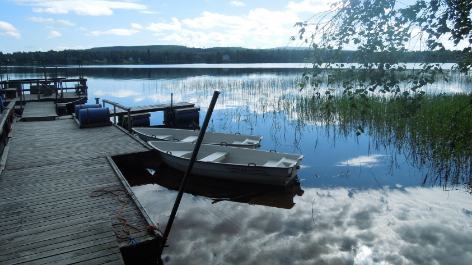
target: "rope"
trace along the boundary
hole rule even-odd
[[[121,214],[123,209],[128,202],[122,199],[120,194],[116,193],[120,191],[125,192],[127,197],[131,197],[127,190],[121,189],[114,189],[112,190],[97,190],[90,193],[90,197],[98,197],[110,193],[118,197],[118,200],[123,203],[121,207],[117,216],[118,219],[123,221],[123,222],[112,224],[112,226],[118,225],[122,225],[122,232],[124,232],[127,236],[120,235],[120,233],[115,230],[113,230],[116,236],[121,239],[129,239],[131,244],[135,245],[139,243],[135,238],[131,236],[131,231],[126,229],[127,226],[131,227],[137,230],[146,230],[151,231],[156,230],[163,234],[159,228],[154,225],[147,226],[143,228],[138,227],[128,223],[128,220],[122,217],[121,218]],[[100,194],[94,194],[98,192]]]

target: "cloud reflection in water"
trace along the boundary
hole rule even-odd
[[[290,210],[224,201],[213,205],[211,199],[185,194],[181,204],[168,241],[170,247],[166,248],[163,256],[171,259],[166,264],[429,264],[469,264],[472,259],[472,217],[466,213],[471,212],[470,195],[459,191],[446,192],[439,188],[412,188],[385,190],[352,190],[345,188],[323,189],[307,188],[303,196],[294,198],[296,205]],[[156,222],[164,228],[177,193],[155,185],[150,184],[133,188],[137,196]]]
[[[335,166],[355,166],[372,167],[378,165],[381,160],[382,157],[385,157],[385,155],[375,154],[374,155],[364,156],[360,156],[350,159],[340,162]]]

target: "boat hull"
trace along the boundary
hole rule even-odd
[[[192,169],[191,174],[215,178],[247,182],[284,186],[297,175],[297,171],[303,156],[294,154],[278,153],[254,149],[248,149],[220,146],[202,145]],[[177,170],[186,171],[195,145],[186,143],[168,143],[156,141],[150,141],[149,144],[159,152],[164,163]],[[206,157],[210,157],[216,153],[226,153],[228,156],[217,162],[205,161]],[[275,164],[280,160],[284,160],[284,162],[278,165]]]

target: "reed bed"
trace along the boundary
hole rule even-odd
[[[301,120],[308,121],[317,121],[325,123],[325,130],[336,131],[337,135],[348,136],[354,133],[358,135],[366,133],[370,135],[376,146],[390,149],[392,154],[401,153],[405,155],[411,164],[419,168],[428,169],[423,184],[441,185],[445,187],[449,184],[457,184],[470,181],[472,174],[472,94],[427,94],[422,97],[419,108],[410,116],[402,102],[383,97],[370,97],[368,101],[340,96],[330,100],[326,100],[315,98],[299,98],[298,111]]]

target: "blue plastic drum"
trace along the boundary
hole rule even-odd
[[[80,109],[79,114],[79,120],[80,124],[88,124],[105,123],[110,122],[110,112],[108,108],[88,108],[84,109]]]

